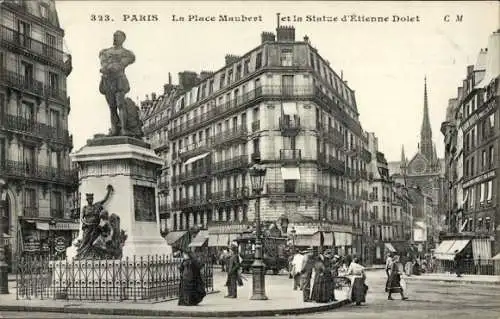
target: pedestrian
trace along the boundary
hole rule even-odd
[[[225,272],[227,271],[227,261],[230,256],[230,254],[227,248],[224,248],[220,255],[220,263],[222,270],[220,271]]]
[[[237,298],[237,287],[241,282],[240,272],[239,271],[241,266],[240,261],[240,257],[238,253],[238,246],[231,246],[231,254],[228,260],[226,271],[227,271],[227,276],[226,285],[228,289],[228,293],[224,298]]]
[[[321,254],[315,260],[310,280],[310,300],[319,303],[328,303],[331,299],[331,295],[328,290],[328,286],[329,286],[325,277],[325,265]]]
[[[351,293],[348,295],[351,301],[358,305],[362,303],[366,302],[366,295],[368,290],[368,286],[365,283],[366,280],[365,269],[360,263],[360,259],[356,256],[351,263],[346,274],[352,276]]]
[[[293,290],[297,290],[299,287],[301,291],[302,289],[301,278],[301,274],[303,269],[305,265],[305,258],[303,254],[297,249],[296,249],[295,253],[291,262],[291,272],[290,272],[294,282],[293,286]]]
[[[389,278],[387,287],[388,291],[388,300],[394,300],[392,297],[392,293],[400,293],[402,300],[406,300],[409,298],[404,296],[404,293],[403,288],[401,284],[401,273],[399,259],[399,255],[398,257],[397,255],[393,257],[392,264],[389,274]]]
[[[326,283],[326,293],[328,296],[328,300],[329,302],[336,301],[335,294],[335,285],[334,278],[332,273],[333,261],[333,256],[329,253],[324,255],[324,259],[323,260],[325,267],[325,271],[323,276]]]
[[[313,250],[308,250],[306,256],[305,261],[305,265],[302,271],[302,278],[303,290],[302,288],[303,296],[303,301],[306,302],[310,301],[311,290],[312,288],[311,282],[311,278],[313,278],[313,270],[315,262],[314,257]]]
[[[334,255],[332,259],[331,270],[333,278],[334,277],[338,277],[339,275],[339,270],[341,267],[341,263],[340,256],[336,255]]]
[[[200,303],[206,295],[205,286],[201,276],[201,265],[192,252],[183,252],[183,260],[179,268],[181,278],[179,286],[179,294],[178,305],[183,306],[194,306]]]
[[[458,277],[462,277],[462,267],[463,259],[460,253],[459,254],[459,250],[455,250],[455,254],[454,259],[456,275]]]
[[[386,283],[385,292],[388,292],[389,286],[390,271],[392,266],[393,260],[392,253],[388,252],[390,253],[387,253],[385,265],[385,270],[387,279]]]

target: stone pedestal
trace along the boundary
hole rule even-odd
[[[149,144],[137,139],[128,137],[100,137],[88,141],[87,145],[71,155],[73,160],[78,164],[80,185],[81,207],[86,205],[85,194],[94,193],[94,203],[105,198],[107,185],[112,185],[114,190],[104,207],[110,214],[117,214],[120,218],[120,228],[124,230],[128,237],[123,248],[123,258],[159,255],[171,255],[172,249],[160,235],[160,231],[158,207],[157,174],[164,161],[149,148]],[[72,247],[67,250],[68,261],[71,261],[77,250]]]

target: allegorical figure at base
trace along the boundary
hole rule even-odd
[[[124,231],[120,229],[120,218],[115,214],[109,215],[108,211],[104,209],[104,205],[109,198],[113,190],[112,186],[108,184],[107,193],[103,200],[93,203],[94,195],[91,193],[86,194],[87,204],[82,210],[81,214],[82,232],[82,239],[76,243],[77,249],[76,259],[121,259],[122,255],[122,249],[127,236]]]

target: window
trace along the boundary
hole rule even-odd
[[[287,96],[293,96],[294,84],[294,76],[292,75],[283,75],[282,78],[282,95]]]
[[[25,85],[27,84],[28,85],[32,83],[34,79],[34,69],[33,65],[27,62],[23,61],[21,61],[21,72],[24,77]]]
[[[40,15],[42,18],[47,19],[48,17],[48,9],[46,5],[44,4],[40,4]]]
[[[490,134],[492,135],[494,134],[495,120],[494,122],[495,113],[492,113],[489,117]]]
[[[50,160],[51,167],[57,170],[61,168],[61,157],[59,152],[55,151],[51,151],[51,155]]]
[[[253,140],[253,152],[257,154],[260,153],[260,140],[257,138]]]
[[[297,189],[296,189],[297,184],[297,180],[285,180],[284,183],[284,192],[287,193],[296,193]]]
[[[227,84],[229,85],[233,80],[233,70],[232,68],[228,70]]]
[[[24,146],[23,149],[23,156],[25,168],[26,173],[30,173],[34,171],[35,161],[35,149],[31,147],[27,146]]]
[[[51,57],[54,57],[56,53],[56,49],[57,45],[56,38],[54,35],[46,33],[46,42],[47,46],[44,46],[47,55]]]
[[[485,220],[485,229],[488,233],[489,232],[492,230],[491,223],[491,219],[490,217],[486,217]]]
[[[20,45],[27,47],[30,47],[31,43],[30,39],[31,31],[31,26],[29,23],[19,20],[17,25],[18,27],[18,32],[16,35],[18,41]]]
[[[472,186],[469,191],[470,199],[470,208],[474,208],[474,200],[475,200],[474,196],[475,194],[474,189]]]
[[[212,78],[209,82],[209,94],[212,94],[214,91],[214,81]]]
[[[236,66],[236,70],[235,79],[236,81],[240,80],[241,76],[241,64],[240,64]]]
[[[287,48],[281,50],[281,57],[280,55],[281,62],[281,66],[292,66],[293,64],[293,50],[289,48]]]
[[[313,70],[314,69],[315,69],[314,57],[313,53],[310,53],[310,64]]]
[[[37,208],[37,201],[36,194],[36,190],[31,188],[27,188],[25,189],[24,200],[24,208],[29,210],[33,209],[33,210]]]
[[[243,69],[244,75],[248,74],[249,73],[249,69],[250,59],[245,59]]]
[[[489,147],[489,168],[493,168],[495,160],[494,162],[494,147],[493,145]]]
[[[50,121],[51,127],[58,133],[56,134],[60,134],[60,129],[61,129],[60,125],[61,121],[60,116],[60,112],[57,110],[51,109],[50,112]]]
[[[62,200],[62,196],[61,192],[52,192],[51,195],[51,203],[50,201],[51,209],[51,217],[56,218],[63,218],[64,216],[63,205]]]
[[[0,138],[0,167],[3,167],[6,159],[6,145],[5,140],[4,138]]]
[[[493,193],[493,180],[491,180],[487,182],[487,192],[486,199],[488,203],[491,202]]]
[[[256,59],[256,69],[260,69],[262,66],[262,54],[260,51],[258,54],[257,52]]]
[[[480,204],[483,204],[484,203],[485,195],[485,189],[486,183],[481,183],[480,188]]]
[[[223,88],[224,87],[225,79],[225,74],[221,74],[220,77],[220,81],[219,88]]]
[[[481,162],[482,168],[483,170],[487,168],[486,166],[487,166],[486,150],[483,150],[481,154]]]

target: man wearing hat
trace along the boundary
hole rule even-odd
[[[241,266],[238,251],[238,246],[232,245],[230,248],[231,252],[231,256],[229,258],[227,265],[227,278],[226,285],[228,289],[228,293],[224,298],[237,298],[237,292],[238,280],[241,280],[239,276],[239,271]]]

